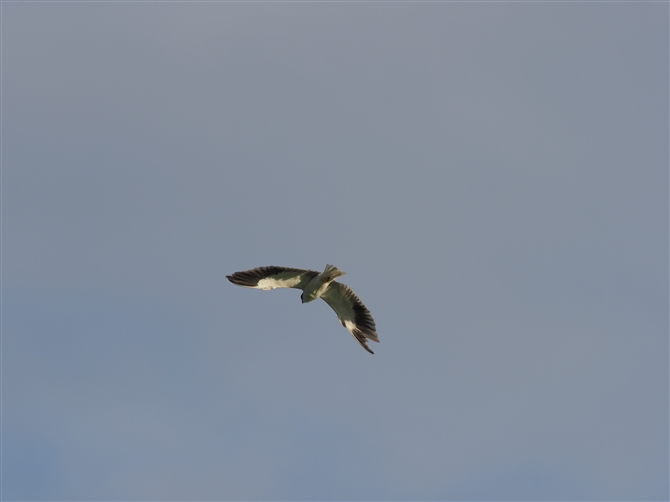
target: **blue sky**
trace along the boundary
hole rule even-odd
[[[9,500],[658,500],[668,498],[668,9],[665,3],[17,3],[2,5],[3,314],[2,319],[2,497]],[[372,356],[359,347],[323,301],[301,305],[297,290],[267,292],[235,288],[224,275],[266,264],[322,270],[326,263],[336,264],[375,317],[381,342]]]

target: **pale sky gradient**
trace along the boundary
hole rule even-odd
[[[316,3],[18,2],[2,4],[2,267],[2,498],[17,500],[668,500],[668,3]],[[373,313],[381,341],[370,356],[348,335],[324,301],[301,305],[298,290],[256,291],[232,286],[224,275],[266,264],[322,270],[326,263],[334,263]]]

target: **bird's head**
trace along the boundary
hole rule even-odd
[[[304,291],[301,295],[301,300],[303,304],[306,303],[310,302],[318,298],[311,294],[305,295]]]

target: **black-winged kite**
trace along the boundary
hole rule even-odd
[[[321,298],[335,311],[342,325],[349,331],[365,350],[373,354],[367,344],[367,339],[379,342],[374,321],[369,311],[354,292],[346,285],[334,280],[346,274],[332,265],[327,265],[323,273],[310,270],[272,266],[261,267],[241,272],[236,272],[226,277],[231,282],[239,286],[269,290],[279,288],[294,288],[303,290],[301,297],[302,302],[306,303]]]

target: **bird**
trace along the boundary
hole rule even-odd
[[[234,273],[225,277],[233,284],[244,287],[268,290],[279,288],[292,288],[304,290],[300,297],[303,304],[321,298],[335,311],[341,324],[347,329],[367,352],[374,354],[367,344],[368,339],[379,343],[375,322],[369,311],[356,294],[346,285],[335,280],[346,274],[333,265],[327,264],[322,273],[311,270],[273,266],[265,266]]]

